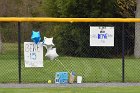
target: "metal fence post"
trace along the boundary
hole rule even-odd
[[[122,37],[122,82],[125,82],[125,52],[124,54],[125,50],[125,45],[124,47],[125,43],[124,45],[125,41],[125,37],[124,26],[124,22],[123,24]]]
[[[21,37],[20,26],[20,22],[18,22],[18,75],[19,83],[21,83]]]

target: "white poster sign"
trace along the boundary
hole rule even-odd
[[[114,46],[114,27],[99,26],[90,26],[90,46]]]
[[[36,44],[33,42],[24,42],[24,57],[25,67],[43,67],[43,47],[41,43],[37,44]]]

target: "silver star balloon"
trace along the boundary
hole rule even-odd
[[[51,60],[53,60],[59,56],[56,52],[56,48],[49,48],[48,47],[47,52],[45,56]]]
[[[53,41],[53,37],[51,38],[44,37],[43,44],[43,45],[46,49],[50,47],[53,47],[54,46]]]

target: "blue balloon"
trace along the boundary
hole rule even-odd
[[[32,30],[32,34],[31,38],[37,45],[38,41],[39,43],[41,39],[40,35],[40,32],[38,30],[37,32],[33,31]]]

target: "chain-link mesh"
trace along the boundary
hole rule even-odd
[[[15,25],[14,23],[12,24],[6,23],[2,23],[0,27],[0,71],[1,69],[0,74],[0,82],[18,82],[18,56],[17,58],[18,52],[18,45],[17,41],[18,43],[17,39],[18,41],[17,36],[17,30],[15,31],[12,30],[17,28],[18,27],[13,25]],[[2,28],[5,27],[7,28]]]
[[[140,30],[139,26],[140,24],[138,23],[134,23],[136,24],[132,24],[130,28],[130,25],[128,24],[125,25],[125,39],[126,37],[125,41],[125,45],[126,47],[125,51],[126,55],[125,62],[125,72],[126,72],[125,76],[125,80],[128,82],[138,82],[140,81],[139,79],[140,75],[139,71],[140,71],[139,65],[140,67],[139,59],[140,61],[139,57],[140,59],[140,54],[139,45],[140,47],[139,39],[140,41],[139,35],[140,37],[139,30]],[[134,27],[135,26],[134,32],[130,31],[132,29],[133,31],[132,26]],[[133,55],[134,53],[134,57]]]
[[[124,53],[125,57],[124,64],[125,62],[124,69],[125,73],[124,74],[124,78],[125,82],[140,82],[140,67],[139,58],[134,57],[135,40],[135,23],[121,23],[21,23],[21,49],[22,53],[21,60],[22,65],[21,68],[21,81],[24,83],[31,83],[29,82],[36,83],[34,82],[40,83],[44,83],[51,79],[53,83],[54,81],[56,72],[75,72],[77,76],[82,76],[83,82],[87,83],[98,82],[122,82],[122,60],[123,52],[122,44],[124,39]],[[17,23],[1,23],[0,30],[0,70],[1,68],[0,75],[0,82],[18,82],[19,78],[18,77],[18,44]],[[49,37],[53,37],[53,41],[56,49],[59,56],[56,60],[50,60],[45,57],[45,54],[47,51],[45,47],[43,49],[43,61],[44,67],[38,68],[26,68],[24,62],[24,42],[32,42],[31,37],[32,30],[36,31],[40,31],[41,35],[42,41],[44,36]],[[114,26],[114,47],[96,47],[90,46],[90,26]],[[124,31],[124,38],[122,38],[122,32]],[[75,80],[76,82],[76,77]],[[124,25],[124,29],[123,28]]]

